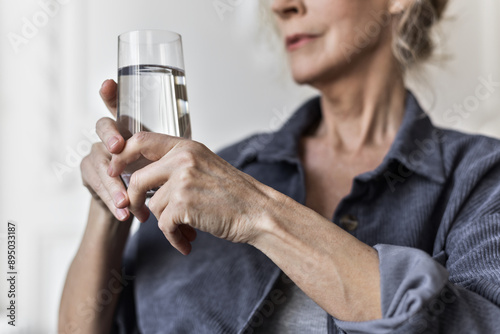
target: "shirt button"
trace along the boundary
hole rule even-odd
[[[356,229],[358,226],[358,222],[357,218],[354,215],[348,214],[344,215],[340,218],[340,226],[345,230],[350,232],[356,230]]]

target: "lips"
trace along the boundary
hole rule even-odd
[[[288,51],[293,51],[302,47],[318,37],[317,35],[305,34],[296,34],[287,37],[285,43],[286,43],[286,47]]]

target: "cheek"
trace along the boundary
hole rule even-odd
[[[382,38],[387,35],[391,22],[391,18],[389,14],[384,15],[383,13],[379,15],[374,12],[364,17],[356,24],[351,26],[344,36],[342,45],[347,49],[354,50],[358,53],[361,53],[364,49],[368,49],[379,44]]]
[[[307,83],[317,78],[340,71],[345,71],[356,62],[357,59],[361,59],[375,52],[379,48],[386,44],[390,47],[390,42],[383,36],[390,36],[390,23],[377,18],[368,12],[361,13],[356,16],[351,15],[345,16],[350,19],[338,18],[330,24],[324,35],[309,47],[299,51],[290,55],[290,59],[291,69],[295,80],[301,83]]]
[[[345,37],[340,30],[330,30],[327,37],[326,35],[316,41],[312,44],[308,48],[292,54],[290,56],[290,64],[292,73],[295,80],[300,83],[308,83],[324,75],[338,67],[342,67],[349,62],[342,50],[341,46]]]

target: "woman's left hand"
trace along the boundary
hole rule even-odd
[[[120,154],[113,155],[108,172],[110,176],[117,176],[122,173],[127,165],[143,157],[153,162],[132,174],[127,192],[130,200],[129,210],[142,222],[148,219],[150,209],[156,217],[161,230],[172,245],[186,256],[191,250],[191,243],[196,237],[196,229],[210,233],[214,236],[234,242],[250,243],[257,235],[257,223],[263,219],[267,208],[275,191],[235,168],[211,151],[204,145],[194,141],[151,132],[140,132],[131,137]],[[146,191],[160,187],[149,201],[149,209],[145,206]]]

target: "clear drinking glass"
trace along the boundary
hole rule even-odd
[[[191,139],[191,129],[186,86],[181,36],[174,32],[159,30],[140,30],[123,33],[118,38],[118,85],[117,122],[119,130],[126,141],[134,134],[141,131],[150,131]],[[143,158],[129,165],[121,176],[124,183],[128,187],[131,174],[151,162]]]

